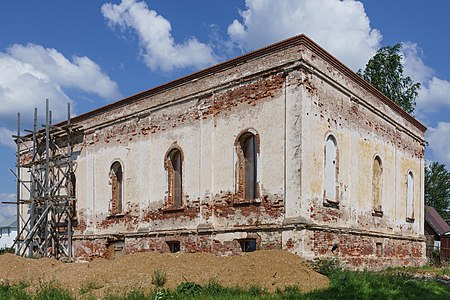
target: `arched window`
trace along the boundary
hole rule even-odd
[[[413,221],[414,219],[414,179],[413,175],[411,171],[409,171],[407,175],[406,186],[406,216],[408,221]]]
[[[110,170],[111,188],[111,205],[110,210],[111,214],[117,214],[122,212],[123,206],[123,174],[122,167],[120,163],[116,161],[112,165]]]
[[[68,192],[69,197],[74,198],[76,198],[76,178],[74,172],[70,172],[69,175]]]
[[[239,141],[238,150],[239,164],[239,191],[241,195],[242,193],[243,200],[251,200],[257,198],[257,145],[256,136],[250,132],[246,132],[240,136]]]
[[[381,160],[379,156],[376,156],[373,162],[372,175],[372,195],[373,199],[374,211],[377,213],[381,213],[382,211],[382,164]]]
[[[168,175],[168,206],[181,207],[182,205],[182,157],[180,149],[174,149],[169,152],[166,159],[166,163]]]
[[[76,208],[76,177],[74,172],[73,171],[69,173],[68,192],[68,196],[72,199],[68,202],[70,203],[71,212],[72,216],[76,216],[77,213]]]
[[[325,146],[325,199],[331,201],[336,202],[338,201],[337,188],[337,175],[338,171],[337,150],[336,141],[333,135],[329,135],[326,141]]]

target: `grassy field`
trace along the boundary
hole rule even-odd
[[[448,274],[449,268],[438,271],[434,269],[419,268],[414,270],[408,268],[406,273],[404,269],[391,270],[380,273],[366,271],[360,272],[341,270],[332,270],[328,275],[331,280],[329,288],[308,293],[303,293],[295,286],[287,287],[283,290],[278,290],[274,293],[269,293],[260,287],[252,286],[247,289],[235,288],[226,288],[213,281],[203,286],[189,282],[185,282],[179,285],[176,290],[165,290],[163,281],[156,283],[161,286],[150,293],[138,290],[132,291],[127,291],[120,295],[107,293],[103,299],[107,300],[120,299],[156,299],[160,300],[169,299],[286,299],[421,299],[450,299],[450,286],[431,279],[425,280],[413,278],[409,272],[417,273],[433,271],[440,274]],[[26,284],[13,285],[3,282],[0,286],[0,299],[34,299],[38,300],[65,299],[95,299],[91,293],[97,287],[88,284],[75,293],[59,288],[56,283],[44,284],[32,293],[26,291]]]

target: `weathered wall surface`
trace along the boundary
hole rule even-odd
[[[223,254],[234,254],[242,251],[239,242],[245,239],[255,239],[258,249],[283,248],[309,258],[338,256],[355,267],[416,264],[423,262],[424,253],[423,222],[423,133],[420,129],[349,76],[345,68],[321,54],[307,42],[286,47],[258,56],[249,55],[247,60],[193,79],[187,82],[133,98],[129,103],[101,110],[78,121],[85,129],[85,139],[75,147],[79,152],[77,167],[78,224],[74,244],[76,255],[83,257],[107,256],[113,244],[127,253],[138,251],[170,251],[167,242],[180,241],[180,251],[204,251]],[[251,201],[243,199],[239,191],[238,156],[236,149],[237,138],[246,130],[257,136],[257,197]],[[167,208],[168,178],[164,162],[169,151],[175,147],[182,152],[183,208]],[[325,200],[325,142],[331,134],[337,145],[336,199],[332,202]],[[111,196],[110,167],[116,160],[123,166],[123,214],[110,214]],[[374,211],[372,178],[374,157],[379,157],[382,163],[381,186],[381,211]],[[406,204],[407,193],[406,178],[409,171],[414,175],[414,216],[407,219]]]
[[[310,259],[320,256],[343,256],[350,265],[362,267],[366,266],[373,267],[392,264],[408,264],[422,260],[424,251],[423,238],[423,137],[421,132],[399,117],[373,96],[369,94],[322,60],[314,59],[314,53],[305,50],[304,57],[308,64],[302,71],[298,81],[302,83],[302,106],[297,110],[301,118],[301,168],[300,188],[301,202],[290,205],[288,197],[286,200],[287,210],[300,210],[299,219],[289,221],[299,227],[306,227],[300,234],[286,233],[283,243],[285,248]],[[337,203],[329,203],[325,197],[325,143],[329,134],[335,138],[337,146]],[[382,162],[381,189],[381,213],[374,213],[372,177],[373,177],[373,161],[378,156]],[[406,184],[408,172],[413,173],[413,213],[407,216],[407,188]],[[298,122],[296,118],[291,124]]]
[[[282,223],[283,206],[283,143],[273,137],[283,136],[284,111],[283,96],[284,77],[279,74],[274,74],[266,78],[260,78],[197,100],[181,103],[153,113],[143,119],[127,121],[97,130],[87,137],[77,161],[78,193],[79,233],[86,236],[99,236],[137,234],[153,232],[196,232],[198,227],[217,231],[232,232],[243,227],[255,227]],[[237,158],[235,146],[236,139],[241,132],[249,128],[259,136],[258,167],[259,198],[253,203],[240,203],[240,196],[236,192],[236,168]],[[183,209],[166,209],[167,187],[167,173],[164,166],[164,159],[169,149],[175,145],[183,151]],[[122,214],[110,215],[111,184],[108,176],[110,167],[115,160],[122,163],[124,178],[124,210]],[[236,238],[245,238],[247,234],[230,235],[226,234],[218,238],[224,242],[236,243]],[[88,188],[80,188],[82,184]],[[154,132],[147,129],[155,128]]]

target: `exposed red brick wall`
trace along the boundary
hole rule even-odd
[[[378,269],[383,267],[419,265],[424,263],[424,242],[411,240],[377,237],[358,234],[340,233],[317,230],[307,230],[305,234],[308,241],[303,245],[301,241],[292,238],[282,241],[280,230],[272,230],[274,231],[246,232],[246,239],[256,239],[257,250],[274,249],[284,248],[289,251],[297,252],[301,257],[302,253],[294,250],[304,247],[306,253],[313,253],[316,259],[338,258],[348,267],[361,269],[366,268]],[[219,255],[237,255],[243,252],[238,238],[221,242],[213,233],[199,234],[174,234],[160,236],[123,237],[126,254],[145,251],[170,252],[167,242],[180,241],[180,252],[204,252]],[[108,257],[108,245],[114,239],[102,238],[104,239],[80,240],[74,240],[75,256],[85,259],[91,259],[97,257]]]

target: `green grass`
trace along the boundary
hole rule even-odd
[[[450,299],[450,286],[431,280],[426,281],[414,279],[411,276],[403,274],[386,274],[367,271],[359,272],[340,270],[330,274],[331,284],[327,289],[304,295],[305,299],[376,299]]]
[[[20,283],[15,285],[11,285],[7,282],[1,282],[0,287],[0,300],[19,299],[31,299],[31,297],[25,292],[25,288],[28,286],[24,283]]]
[[[122,294],[108,294],[102,299],[109,300],[138,300],[142,299],[161,300],[178,299],[182,300],[195,299],[215,300],[224,299],[242,300],[263,299],[269,300],[334,299],[450,299],[450,285],[445,285],[434,280],[417,280],[403,272],[380,273],[367,271],[356,272],[336,269],[329,274],[331,282],[329,287],[325,289],[303,294],[298,287],[294,286],[287,287],[274,293],[270,293],[262,287],[252,286],[246,289],[235,287],[223,287],[219,283],[212,281],[205,285],[201,286],[192,282],[181,283],[176,290],[169,290],[160,288],[150,293],[139,290],[130,291]],[[0,300],[7,299],[28,299],[32,300],[74,299],[74,295],[66,290],[59,288],[53,283],[41,285],[33,295],[25,292],[26,284],[9,285],[3,282],[0,286]]]
[[[394,268],[390,268],[385,271],[388,273],[430,273],[438,275],[450,275],[450,267],[444,267],[438,268],[433,266],[427,265],[420,267],[412,267]]]

